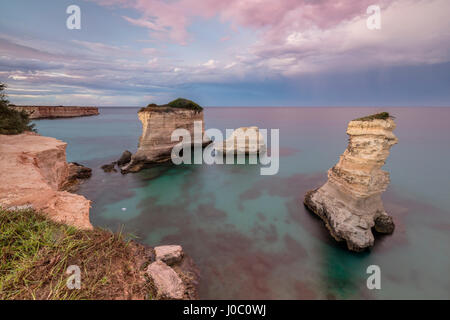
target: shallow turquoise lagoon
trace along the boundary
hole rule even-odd
[[[141,125],[137,118],[137,108],[100,108],[101,115],[94,117],[35,121],[40,134],[54,137],[68,142],[67,159],[93,168],[93,177],[80,188],[79,193],[92,200],[91,219],[94,225],[133,234],[148,245],[181,244],[196,263],[201,273],[200,297],[206,299],[366,299],[387,299],[450,298],[450,145],[450,110],[443,108],[269,108],[205,108],[206,127],[224,130],[253,125],[268,129],[280,129],[280,172],[274,176],[261,176],[259,165],[209,165],[158,166],[134,174],[104,173],[99,166],[118,159],[124,150],[136,151]],[[326,182],[326,171],[335,164],[347,145],[346,124],[352,119],[379,111],[388,111],[396,117],[398,144],[393,147],[385,169],[391,173],[391,185],[383,197],[386,209],[394,217],[397,227],[394,235],[377,238],[375,247],[369,252],[358,254],[349,252],[331,239],[322,223],[303,208],[302,201],[305,192]],[[366,268],[374,264],[380,266],[382,275],[382,290],[368,290]]]

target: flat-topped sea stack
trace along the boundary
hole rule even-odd
[[[203,108],[194,102],[181,98],[171,102],[166,105],[161,105],[151,104],[139,111],[138,116],[142,124],[142,134],[139,140],[138,150],[132,157],[130,163],[121,168],[121,173],[136,172],[144,168],[146,164],[151,164],[167,162],[171,160],[171,154],[173,147],[179,143],[179,141],[171,141],[171,137],[174,130],[179,129],[184,129],[188,130],[192,138],[192,147],[194,144],[194,122],[201,122],[201,132],[203,137],[204,129],[204,119]],[[203,145],[209,142],[202,140],[198,143]]]
[[[66,106],[10,106],[14,109],[20,111],[24,111],[29,114],[29,119],[46,119],[63,118],[67,118],[89,116],[99,115],[98,107],[88,107]]]
[[[351,121],[348,126],[349,143],[347,148],[336,165],[328,171],[328,181],[321,187],[306,194],[304,201],[305,206],[320,217],[325,223],[332,236],[338,241],[346,241],[348,249],[354,251],[362,251],[373,246],[374,242],[374,237],[372,233],[372,228],[381,233],[392,233],[394,229],[393,219],[386,213],[380,196],[386,189],[390,181],[389,173],[381,169],[389,155],[390,148],[399,141],[393,133],[396,126],[392,118],[385,112]]]

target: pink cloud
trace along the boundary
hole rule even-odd
[[[298,32],[313,27],[324,29],[333,27],[343,21],[365,14],[367,7],[374,4],[373,0],[252,0],[245,1],[241,0],[181,0],[168,2],[161,0],[92,0],[102,5],[111,6],[119,6],[136,9],[141,15],[140,19],[125,18],[131,23],[147,28],[151,31],[161,32],[165,30],[168,34],[170,39],[184,45],[189,39],[187,28],[195,17],[210,18],[218,15],[222,21],[231,22],[234,27],[239,26],[249,27],[262,31],[264,38],[274,41],[278,38],[287,36],[288,32],[294,30]],[[377,0],[377,4],[384,6],[395,0]]]

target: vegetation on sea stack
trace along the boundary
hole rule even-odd
[[[159,108],[162,110],[160,111],[165,111],[169,112],[171,107],[172,108],[185,109],[190,110],[194,110],[200,113],[203,109],[201,106],[194,102],[190,100],[182,98],[178,98],[178,99],[172,101],[167,104],[162,105],[158,105],[154,103],[149,104],[147,107],[141,108],[139,112],[140,112],[153,108]]]
[[[389,119],[390,118],[394,118],[387,112],[382,112],[380,113],[371,115],[359,118],[354,120],[355,121],[371,121],[376,119],[385,120]]]
[[[10,135],[23,133],[25,131],[35,131],[34,124],[31,124],[28,114],[24,111],[18,111],[10,108],[11,104],[10,104],[4,91],[6,89],[6,85],[0,82],[0,134]]]
[[[175,100],[168,103],[169,106],[173,108],[191,109],[192,110],[201,111],[204,109],[196,103],[190,100],[185,99],[181,98],[179,98]]]

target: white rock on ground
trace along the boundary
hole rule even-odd
[[[183,250],[181,246],[177,245],[167,245],[165,246],[159,246],[154,248],[156,257],[156,260],[160,260],[164,262],[169,265],[171,265],[177,263],[181,261],[183,257]]]
[[[157,294],[158,298],[180,300],[184,297],[185,287],[182,281],[176,272],[170,267],[162,261],[158,260],[159,261],[154,262],[148,266],[146,271],[148,275],[153,281],[157,290]]]

